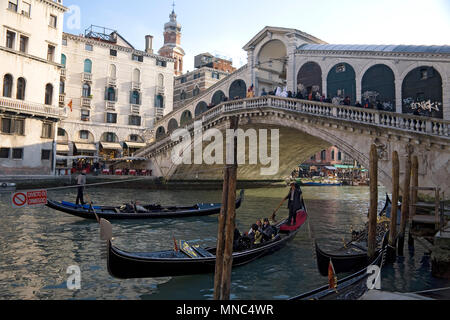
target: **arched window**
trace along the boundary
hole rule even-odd
[[[198,86],[197,85],[193,91],[193,95],[194,97],[200,94],[200,90]]]
[[[47,84],[45,90],[45,104],[48,105],[52,105],[53,93],[53,86],[51,84]]]
[[[185,100],[187,97],[186,93],[183,89],[180,95],[180,100]]]
[[[331,157],[331,158],[334,162],[335,158],[335,152],[336,151],[332,150]]]
[[[110,70],[109,74],[110,78],[115,79],[116,77],[116,66],[112,64],[110,66]]]
[[[140,70],[138,69],[134,69],[133,74],[133,82],[140,82]]]
[[[3,96],[11,98],[12,96],[13,77],[9,74],[7,74],[4,76],[3,83]]]
[[[21,77],[22,78],[19,78],[17,82],[17,86],[16,99],[21,100],[25,100],[25,95],[26,83],[25,79]]]
[[[192,115],[190,111],[189,110],[185,110],[187,111],[184,111],[181,117],[180,124],[181,127],[183,127],[185,126],[192,121]]]
[[[92,73],[92,61],[88,59],[87,58],[84,62],[84,72],[87,73]]]
[[[158,77],[158,86],[160,87],[164,87],[164,76],[161,74],[159,74]]]
[[[90,97],[91,93],[91,88],[89,84],[85,83],[84,82],[82,92],[82,96],[87,98]]]
[[[158,108],[164,108],[164,97],[161,95],[157,95],[155,101],[155,107]]]
[[[116,90],[112,87],[108,87],[106,93],[106,97],[105,97],[106,99],[104,100],[111,101],[116,101]]]
[[[66,60],[67,60],[65,55],[63,53],[61,56],[61,63],[65,68],[66,66]]]

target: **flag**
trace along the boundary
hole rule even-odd
[[[70,109],[71,112],[73,112],[73,100],[71,100],[68,105]]]
[[[329,285],[329,289],[335,289],[337,292],[337,284],[338,280],[336,274],[335,275],[335,270],[331,258],[330,260],[328,272]]]

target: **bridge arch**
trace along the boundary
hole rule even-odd
[[[226,97],[226,96],[222,90],[219,90],[215,92],[212,97],[211,102],[213,105],[217,105],[224,101],[224,100]]]
[[[443,83],[441,73],[432,66],[422,65],[424,66],[419,66],[409,71],[403,80],[402,87],[402,113],[410,113],[419,112],[420,115],[443,119]]]
[[[364,72],[361,82],[361,92],[362,96],[360,101],[363,105],[367,103],[373,108],[376,108],[377,102],[378,100],[384,107],[384,111],[396,111],[396,99],[395,76],[394,71],[388,66],[384,64],[374,64]]]
[[[258,80],[259,86],[261,88],[265,88],[270,92],[274,86],[283,86],[287,79],[287,69],[288,65],[287,50],[288,45],[281,39],[275,38],[273,39],[268,39],[266,42],[262,43],[256,55],[256,67],[263,72],[262,73]]]
[[[180,120],[180,127],[184,127],[189,124],[192,120],[192,114],[189,110],[185,110],[182,114]]]
[[[322,70],[321,66],[317,63],[312,61],[310,61],[303,64],[298,72],[297,77],[297,90],[302,93],[304,97],[312,92],[318,92],[323,95],[323,89]]]
[[[195,117],[196,117],[207,111],[208,109],[207,103],[203,101],[201,101],[196,105],[195,112]]]
[[[231,100],[242,99],[246,98],[247,88],[246,83],[241,79],[237,79],[230,85],[229,92],[229,99]]]
[[[162,126],[161,126],[157,128],[156,132],[155,137],[157,140],[164,136],[165,136],[166,132],[165,128]]]
[[[178,127],[178,123],[176,119],[172,118],[168,123],[168,128],[167,133],[169,134],[176,130],[179,126]]]
[[[350,97],[351,105],[354,105],[356,101],[356,76],[355,69],[349,64],[345,62],[341,62],[336,64],[329,70],[327,78],[327,94],[330,98],[339,97],[342,99],[346,98],[347,96]]]

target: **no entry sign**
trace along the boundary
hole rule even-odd
[[[34,190],[32,191],[25,191],[14,193],[12,196],[12,206],[15,208],[21,208],[29,206],[43,205],[47,204],[47,190]]]

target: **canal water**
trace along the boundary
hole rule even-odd
[[[105,245],[99,238],[98,224],[44,208],[12,209],[9,195],[0,195],[0,299],[100,299],[204,300],[213,298],[213,274],[171,278],[120,280],[112,278],[107,272],[105,254]],[[327,283],[327,279],[318,274],[313,247],[313,238],[327,248],[342,244],[343,238],[348,238],[351,227],[357,229],[363,226],[367,219],[369,192],[368,187],[303,187],[305,201],[309,211],[310,233],[306,224],[294,240],[279,252],[233,270],[231,291],[233,299],[267,300],[286,299]],[[173,248],[173,238],[204,246],[215,246],[217,231],[217,216],[174,220],[152,220],[128,222],[113,222],[113,231],[116,245],[128,251],[153,251]],[[382,288],[389,291],[410,292],[450,286],[450,282],[431,278],[431,260],[418,245],[414,253],[407,250],[404,258],[400,258],[397,263],[384,269],[382,277]],[[142,203],[181,204],[189,205],[199,202],[220,202],[221,191],[212,190],[158,191],[123,189],[92,189],[88,192],[95,204],[120,205],[133,199]],[[237,213],[238,228],[245,233],[258,218],[269,217],[289,189],[272,188],[247,190],[244,203]],[[71,291],[67,289],[67,267],[77,265],[81,270],[81,290]],[[49,192],[49,197],[58,200],[75,200],[76,195],[73,190]],[[385,196],[384,190],[379,191],[379,209],[383,207]],[[283,208],[278,217],[287,216],[287,209]]]

